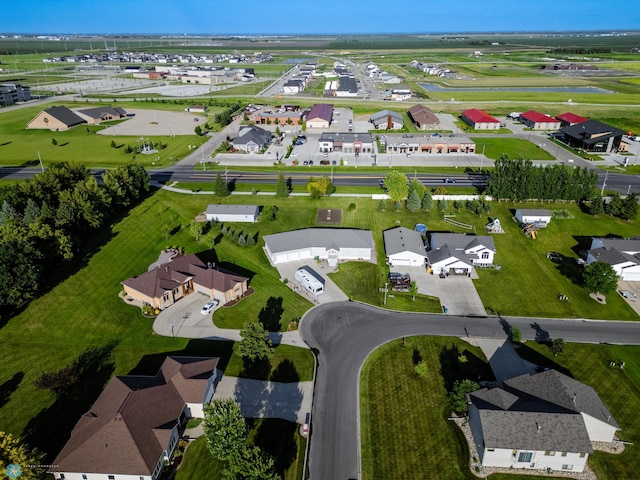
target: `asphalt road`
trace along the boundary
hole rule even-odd
[[[461,317],[391,312],[352,302],[322,304],[312,309],[304,316],[300,326],[301,334],[317,356],[318,365],[312,414],[309,466],[311,480],[346,480],[359,478],[360,472],[359,379],[361,367],[369,354],[379,346],[404,336],[428,335],[465,337],[465,328],[470,336],[489,338],[506,338],[506,333],[500,319],[495,317]],[[520,318],[507,318],[508,323],[521,329],[523,339],[530,340],[543,337],[550,339],[562,338],[567,342],[640,344],[640,323],[628,322]]]

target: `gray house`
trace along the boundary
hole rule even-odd
[[[373,125],[376,130],[394,130],[403,128],[404,122],[401,114],[386,109],[375,113],[371,115],[369,120]]]
[[[403,227],[396,227],[383,232],[385,251],[388,263],[393,266],[424,266],[427,255],[422,235],[414,230]]]
[[[254,125],[251,125],[240,130],[239,137],[233,140],[233,147],[239,150],[245,151],[249,153],[255,153],[259,152],[267,146],[271,140],[272,136],[271,132]]]

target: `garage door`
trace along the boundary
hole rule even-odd
[[[210,296],[210,290],[205,287],[194,283],[195,291],[199,293],[202,293],[208,296]]]

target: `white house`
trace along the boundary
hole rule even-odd
[[[552,217],[551,211],[546,209],[517,209],[515,215],[516,219],[521,223],[538,223],[543,226],[547,226],[550,222]]]
[[[238,205],[216,204],[210,204],[204,213],[208,222],[212,221],[221,222],[234,222],[255,223],[260,211],[260,207],[257,205]]]
[[[316,258],[328,261],[329,265],[335,266],[338,262],[350,260],[372,260],[374,244],[371,231],[354,229],[326,228],[309,228],[264,236],[265,251],[271,262],[276,264],[299,260]]]
[[[629,239],[607,238],[597,238],[593,237],[591,247],[587,255],[587,265],[597,261],[608,263],[612,266],[618,276],[624,281],[640,281],[640,238]]]
[[[431,234],[430,246],[427,255],[428,264],[433,273],[469,274],[477,266],[492,266],[496,250],[493,238],[488,236],[475,236],[463,234],[439,233]]]
[[[417,231],[403,227],[397,227],[383,232],[384,244],[388,263],[392,266],[424,266],[427,256],[423,238]]]
[[[527,469],[550,469],[567,472],[582,472],[587,462],[588,455],[593,452],[592,441],[611,442],[620,427],[592,388],[554,370],[550,370],[534,375],[527,374],[503,381],[503,387],[489,389],[484,388],[469,394],[469,422],[482,466]]]
[[[70,438],[48,470],[56,479],[73,480],[157,480],[161,475],[165,459],[171,458],[188,417],[204,418],[203,406],[211,401],[214,391],[218,358],[170,356],[165,359],[156,376],[143,376],[139,375],[117,376],[112,379],[88,412],[82,416],[72,431]]]
[[[254,125],[242,127],[239,132],[239,136],[233,140],[233,147],[239,150],[245,151],[249,153],[256,153],[267,147],[271,140],[272,136],[271,132]]]

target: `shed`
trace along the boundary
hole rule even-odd
[[[205,212],[205,214],[207,221],[228,222],[234,222],[255,223],[259,214],[259,206],[255,205],[236,205],[214,204],[209,204]]]
[[[537,223],[539,227],[546,227],[551,220],[552,216],[551,211],[546,209],[517,209],[515,215],[516,219],[521,223]]]

